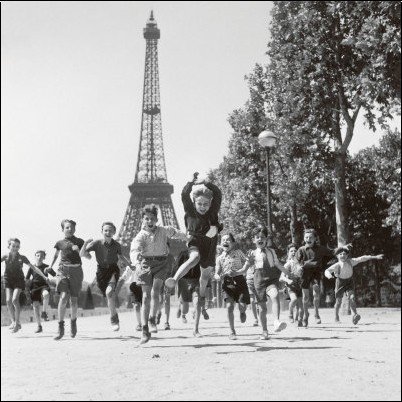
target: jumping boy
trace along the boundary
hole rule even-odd
[[[350,246],[341,246],[336,249],[335,252],[338,262],[332,265],[325,270],[325,275],[328,279],[332,279],[332,275],[336,277],[335,292],[336,301],[335,306],[335,322],[339,322],[339,310],[341,306],[343,294],[346,293],[350,301],[350,307],[353,313],[352,321],[355,326],[357,324],[361,317],[357,312],[354,290],[353,269],[355,265],[374,259],[379,260],[383,259],[383,254],[374,256],[368,255],[355,258],[349,258]]]
[[[170,269],[168,256],[169,252],[168,240],[172,238],[187,239],[186,235],[171,226],[161,226],[157,225],[157,217],[158,211],[156,205],[152,204],[144,206],[142,213],[142,228],[133,241],[131,248],[131,259],[134,264],[139,263],[137,284],[141,285],[143,294],[142,307],[142,314],[143,332],[140,344],[148,342],[151,336],[151,332],[157,333],[156,316],[158,311],[161,289],[168,274]],[[151,296],[153,304],[151,312]],[[150,325],[151,331],[149,331],[148,320]]]
[[[5,286],[7,307],[12,321],[9,329],[14,333],[18,332],[21,328],[20,317],[20,305],[19,298],[21,293],[25,288],[25,282],[23,270],[23,264],[27,265],[36,273],[43,278],[46,283],[48,280],[44,274],[37,268],[30,263],[26,256],[19,254],[20,244],[20,240],[16,238],[10,238],[8,241],[8,245],[9,253],[2,256],[1,262],[5,262],[4,284]]]
[[[58,333],[54,339],[59,340],[63,337],[65,332],[64,325],[64,319],[68,300],[70,297],[71,309],[71,324],[70,329],[72,338],[76,337],[77,331],[78,297],[82,286],[83,276],[82,263],[80,255],[80,251],[84,243],[83,239],[75,237],[76,222],[65,218],[61,223],[62,232],[64,233],[64,239],[57,241],[54,247],[56,250],[50,269],[52,269],[60,254],[60,260],[56,278],[57,280],[56,289],[60,296],[58,307]]]

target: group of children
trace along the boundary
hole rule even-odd
[[[161,306],[164,299],[167,316],[165,329],[169,329],[170,297],[177,284],[180,301],[180,314],[185,323],[190,301],[194,306],[194,337],[200,337],[199,324],[201,313],[208,318],[205,308],[206,287],[211,278],[221,282],[230,330],[229,339],[237,339],[234,324],[234,306],[238,303],[241,323],[245,323],[247,305],[251,304],[256,326],[259,318],[262,329],[261,339],[268,339],[267,320],[267,295],[271,299],[275,333],[284,330],[288,324],[280,320],[280,306],[279,299],[280,281],[284,282],[290,298],[289,320],[299,326],[308,327],[309,287],[313,284],[315,319],[317,324],[321,323],[319,312],[320,289],[319,285],[324,267],[325,258],[336,256],[339,261],[324,271],[328,278],[336,277],[336,287],[335,321],[339,321],[339,309],[344,292],[348,293],[355,325],[359,320],[354,299],[353,268],[356,264],[373,259],[382,259],[383,255],[349,258],[350,246],[343,246],[333,251],[317,243],[317,237],[313,228],[304,232],[304,245],[298,249],[294,244],[288,245],[288,261],[282,266],[272,246],[270,234],[265,226],[258,225],[254,228],[252,238],[255,249],[245,254],[237,247],[233,233],[221,234],[221,254],[216,258],[219,234],[223,228],[218,218],[222,196],[219,187],[205,180],[199,180],[196,172],[192,181],[188,182],[181,193],[185,214],[186,234],[170,226],[158,226],[158,211],[155,205],[146,205],[142,210],[142,226],[131,245],[130,260],[123,255],[121,245],[113,238],[117,229],[111,221],[102,224],[102,240],[85,240],[75,237],[76,222],[66,219],[61,222],[64,238],[55,244],[56,251],[50,267],[44,264],[45,252],[40,250],[35,253],[35,265],[31,264],[27,258],[19,253],[20,241],[15,238],[8,240],[9,253],[1,258],[6,266],[4,277],[7,305],[12,320],[11,331],[16,332],[21,328],[19,296],[26,284],[22,268],[24,263],[29,266],[27,279],[33,276],[30,292],[38,325],[37,332],[42,332],[41,318],[46,319],[39,307],[41,299],[46,302],[49,296],[50,275],[56,277],[56,289],[60,296],[58,307],[58,333],[54,339],[59,340],[64,336],[64,320],[68,299],[71,304],[71,336],[75,337],[77,333],[78,294],[81,289],[83,278],[81,257],[90,258],[93,251],[98,265],[96,276],[98,287],[107,299],[112,330],[119,331],[119,319],[115,303],[116,294],[124,283],[128,283],[138,322],[137,330],[142,331],[141,344],[148,342],[152,333],[156,333],[161,314]],[[169,244],[171,239],[187,240],[187,249],[178,256],[176,273],[173,269],[175,262],[170,252]],[[60,257],[56,273],[52,268]],[[121,276],[121,267],[127,267]],[[193,191],[195,184],[200,186]]]

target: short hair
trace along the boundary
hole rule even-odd
[[[46,257],[46,252],[43,250],[37,250],[35,253],[35,255],[39,253],[43,255],[43,257]]]
[[[232,233],[230,232],[226,232],[228,233],[223,233],[221,236],[222,239],[224,236],[228,236],[232,242],[235,242],[235,239]]]
[[[19,244],[21,243],[19,239],[17,238],[9,238],[8,241],[8,245],[9,247],[11,243],[14,242]]]
[[[350,249],[346,246],[341,246],[337,248],[334,251],[334,255],[336,256],[342,252],[347,252],[345,253],[350,254]]]
[[[287,248],[288,253],[290,249],[294,247],[294,248],[298,249],[297,248],[296,244],[292,243],[288,245]]]
[[[194,190],[193,195],[193,197],[194,199],[199,197],[202,196],[210,200],[214,199],[213,198],[213,192],[208,188],[204,186]]]
[[[116,229],[117,230],[115,225],[111,222],[107,221],[107,222],[102,223],[102,225],[101,229],[103,230],[104,226],[111,226],[114,230],[116,233]]]
[[[61,226],[63,230],[66,223],[68,223],[72,224],[75,228],[76,224],[76,222],[70,219],[63,219],[61,222]]]
[[[313,228],[308,228],[304,230],[304,235],[307,234],[312,234],[316,237],[318,237],[315,229]]]
[[[156,218],[158,215],[158,210],[155,204],[147,204],[149,205],[145,205],[142,210],[142,217],[144,217],[144,215],[148,213],[153,214]]]
[[[254,237],[258,235],[262,235],[265,237],[272,237],[269,232],[266,226],[264,226],[260,225],[260,226],[255,227],[252,231],[253,238]]]

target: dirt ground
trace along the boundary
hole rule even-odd
[[[333,323],[333,310],[322,309],[322,325],[311,324],[309,328],[297,328],[291,323],[284,332],[272,334],[272,325],[268,327],[271,337],[267,342],[258,339],[261,328],[252,326],[251,311],[245,324],[240,324],[237,311],[236,320],[238,339],[234,341],[228,339],[225,309],[210,309],[210,321],[201,321],[202,338],[192,337],[192,319],[186,325],[175,317],[176,309],[172,310],[171,331],[159,330],[148,344],[138,347],[139,333],[134,330],[136,324],[133,312],[120,314],[121,329],[118,333],[110,331],[108,316],[78,318],[78,336],[72,340],[69,335],[69,324],[66,325],[66,336],[59,342],[53,340],[57,325],[56,321],[44,323],[44,332],[38,335],[34,334],[35,324],[24,324],[20,332],[11,335],[7,327],[1,327],[1,400],[245,400],[401,400],[401,314],[400,309],[359,309],[362,319],[357,327],[352,324],[350,316],[341,316],[342,324]]]

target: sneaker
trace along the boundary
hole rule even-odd
[[[287,324],[285,322],[277,320],[275,320],[274,323],[274,330],[275,332],[279,332],[283,330],[287,327]]]
[[[158,325],[160,324],[160,320],[162,316],[162,312],[158,312],[156,319],[156,324]]]
[[[237,339],[236,332],[235,334],[234,332],[230,334],[229,337],[230,340],[236,340]]]
[[[303,320],[301,319],[297,321],[297,327],[303,327],[304,325],[303,324]]]
[[[58,335],[53,339],[55,340],[59,340],[63,337],[65,332],[64,325],[64,321],[61,321],[57,324],[59,324],[58,333]]]
[[[13,321],[8,328],[10,329],[8,330],[13,330],[15,325],[17,324]]]
[[[76,338],[75,337],[77,333],[77,318],[75,319],[71,319],[70,334],[72,338]]]
[[[269,338],[268,331],[263,331],[263,333],[261,334],[259,339],[262,340],[268,340]]]
[[[315,315],[316,324],[321,324],[321,319],[319,315]]]
[[[144,325],[142,329],[142,336],[140,342],[140,344],[143,344],[148,342],[151,338],[151,334],[148,329],[148,325]]]
[[[209,320],[209,316],[205,308],[202,308],[201,312],[205,320]]]
[[[20,323],[16,323],[14,327],[11,332],[14,333],[18,332],[21,328],[21,324]]]
[[[355,314],[352,319],[353,324],[356,325],[359,321],[361,318],[362,317],[358,314]]]
[[[246,319],[247,317],[245,312],[241,312],[240,315],[240,319],[241,323],[247,322],[246,321]]]
[[[198,330],[197,331],[193,331],[193,336],[197,338],[203,337],[202,336]]]
[[[112,315],[110,319],[111,323],[111,327],[113,331],[119,331],[120,328],[119,323],[119,318],[117,312],[113,317]]]
[[[166,330],[170,330],[170,324],[167,322],[166,321],[164,329]]]
[[[136,331],[142,331],[142,325],[140,324],[138,324],[136,328]]]
[[[309,314],[307,314],[303,319],[302,321],[303,325],[303,327],[306,327],[307,329],[308,325]]]
[[[43,329],[41,325],[40,324],[37,328],[37,331],[36,329],[35,333],[39,333],[43,332]]]
[[[340,320],[339,316],[335,316],[335,323],[339,323],[340,321]]]
[[[253,324],[254,328],[255,327],[259,325],[258,320],[255,320]]]
[[[295,322],[294,317],[290,315],[289,317],[289,321],[290,323],[294,323]]]
[[[156,317],[150,317],[149,320],[150,332],[152,333],[156,333],[158,332],[157,329],[155,318]]]
[[[182,317],[182,321],[185,325],[187,323],[187,319],[185,315],[183,315]]]
[[[177,311],[176,315],[178,319],[181,317],[181,311],[180,307]]]

